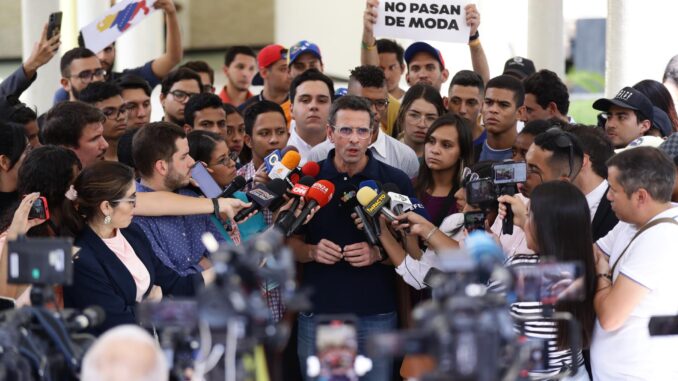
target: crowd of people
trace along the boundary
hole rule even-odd
[[[310,309],[295,316],[296,333],[287,346],[284,379],[306,379],[306,358],[315,354],[318,317],[327,314],[356,315],[358,351],[363,354],[368,336],[410,327],[414,301],[427,298],[426,274],[440,265],[437,252],[463,247],[468,231],[464,214],[482,212],[481,230],[494,237],[505,255],[505,267],[554,261],[578,261],[584,269],[584,301],[555,304],[557,310],[570,312],[580,322],[581,353],[570,353],[566,328],[543,314],[540,301],[511,303],[510,313],[525,336],[548,341],[548,367],[529,372],[535,380],[569,374],[570,380],[678,380],[678,368],[670,357],[678,351],[678,338],[650,338],[647,325],[651,316],[678,314],[678,286],[672,280],[672,263],[678,265],[678,116],[671,91],[678,87],[678,55],[668,63],[662,82],[644,79],[592,104],[600,113],[596,126],[577,123],[569,114],[568,85],[551,70],[537,68],[528,57],[508,57],[503,72],[491,75],[479,33],[480,13],[473,3],[464,7],[472,69],[449,73],[440,50],[422,40],[406,46],[374,36],[378,0],[366,0],[361,41],[353,41],[360,50],[360,63],[348,73],[348,88],[337,88],[325,70],[320,47],[304,39],[288,48],[274,43],[257,51],[242,45],[228,48],[222,68],[228,82],[222,89],[215,89],[214,68],[201,61],[181,62],[184,54],[173,0],[157,0],[153,6],[165,12],[166,52],[142,66],[114,73],[115,43],[96,53],[81,45],[64,53],[60,60],[61,79],[51,109],[38,112],[18,100],[45,63],[55,58],[61,35],[47,38],[46,27],[32,54],[0,86],[0,296],[12,299],[17,307],[29,304],[30,286],[7,283],[7,242],[22,237],[71,237],[79,250],[73,257],[73,284],[56,289],[53,308],[100,306],[107,313],[104,323],[91,331],[102,338],[88,352],[82,370],[82,380],[106,379],[105,374],[118,374],[126,380],[166,378],[166,364],[148,333],[138,328],[135,307],[143,301],[159,301],[168,296],[192,296],[216,277],[202,236],[210,231],[219,243],[238,245],[278,222],[281,210],[261,210],[235,222],[235,214],[253,205],[245,192],[271,183],[270,154],[292,148],[300,155],[299,167],[316,162],[314,179],[332,182],[335,196],[312,212],[286,242],[298,263],[300,284],[313,290]],[[526,175],[516,192],[476,204],[468,193],[468,183],[494,176],[493,165],[507,161],[525,163]],[[357,216],[351,199],[368,185],[406,197],[414,207],[392,218]],[[205,197],[190,174],[196,165],[203,165],[222,190],[242,175],[246,184],[231,197]],[[273,323],[290,317],[277,284],[261,286]],[[400,365],[380,360],[361,380],[391,380],[398,376]],[[151,121],[151,90],[159,85],[163,120]],[[46,200],[49,219],[29,218],[30,207],[41,196]],[[375,240],[365,234],[372,224],[379,229]],[[145,353],[143,357],[127,356],[130,347]],[[263,86],[260,94],[251,93],[252,85]],[[508,235],[505,223],[514,224]],[[408,87],[400,87],[403,74]]]

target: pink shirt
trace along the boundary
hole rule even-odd
[[[118,258],[126,267],[134,279],[136,286],[136,301],[141,302],[145,293],[148,289],[150,285],[150,275],[146,267],[136,254],[134,250],[129,243],[121,233],[119,229],[116,229],[116,235],[112,238],[102,239],[109,249],[113,251]]]

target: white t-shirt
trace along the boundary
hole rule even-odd
[[[528,248],[525,233],[520,227],[513,225],[513,234],[509,235],[502,234],[503,223],[501,218],[496,218],[490,229],[492,233],[493,233],[499,237],[499,241],[503,251],[507,258],[509,258],[516,254],[534,254],[534,251]],[[519,199],[529,208],[529,199],[519,193],[514,196]]]
[[[637,305],[621,328],[611,332],[604,331],[596,319],[591,350],[591,362],[595,380],[678,380],[678,336],[650,337],[648,327],[650,317],[658,315],[678,315],[678,282],[676,278],[678,267],[678,225],[663,223],[650,228],[637,237],[620,260],[613,274],[613,282],[622,274],[646,288],[650,291],[641,302]],[[610,267],[614,264],[637,231],[636,227],[621,221],[610,233],[596,242],[601,249],[610,256]],[[666,217],[678,218],[678,207],[674,207],[657,215],[651,219]]]

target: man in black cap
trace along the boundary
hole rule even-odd
[[[649,99],[639,91],[630,87],[625,87],[611,99],[602,98],[597,100],[593,103],[593,108],[604,112],[604,117],[606,118],[605,131],[612,142],[615,148],[624,148],[632,141],[646,134],[651,128],[654,115],[653,105]]]
[[[535,66],[532,60],[519,56],[515,56],[506,61],[504,67],[503,74],[512,76],[522,81],[523,80],[536,72]]]

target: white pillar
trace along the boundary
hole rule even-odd
[[[59,2],[51,0],[22,0],[21,6],[22,24],[22,54],[24,62],[29,57],[33,49],[34,44],[38,41],[42,34],[43,27],[48,20],[49,14],[59,10]],[[21,100],[30,106],[34,105],[37,106],[38,114],[45,112],[51,107],[53,94],[59,86],[60,73],[59,66],[60,55],[56,54],[51,61],[38,70],[38,76],[36,80],[22,95]]]
[[[678,25],[673,18],[678,11],[678,2],[666,0],[655,0],[643,2],[631,0],[608,0],[608,12],[606,34],[606,61],[605,90],[606,96],[614,96],[622,87],[631,86],[644,79],[653,79],[661,82],[664,69],[669,60],[677,51],[673,42],[675,37],[678,33]]]
[[[565,57],[564,34],[563,11],[563,0],[528,0],[528,57],[534,61],[537,70],[544,69],[552,70],[563,79],[565,72]]]
[[[164,35],[164,13],[161,9],[153,12],[151,16],[122,35],[116,42],[116,57],[115,70],[119,71],[140,66],[153,59],[161,55],[164,51],[165,40]]]

